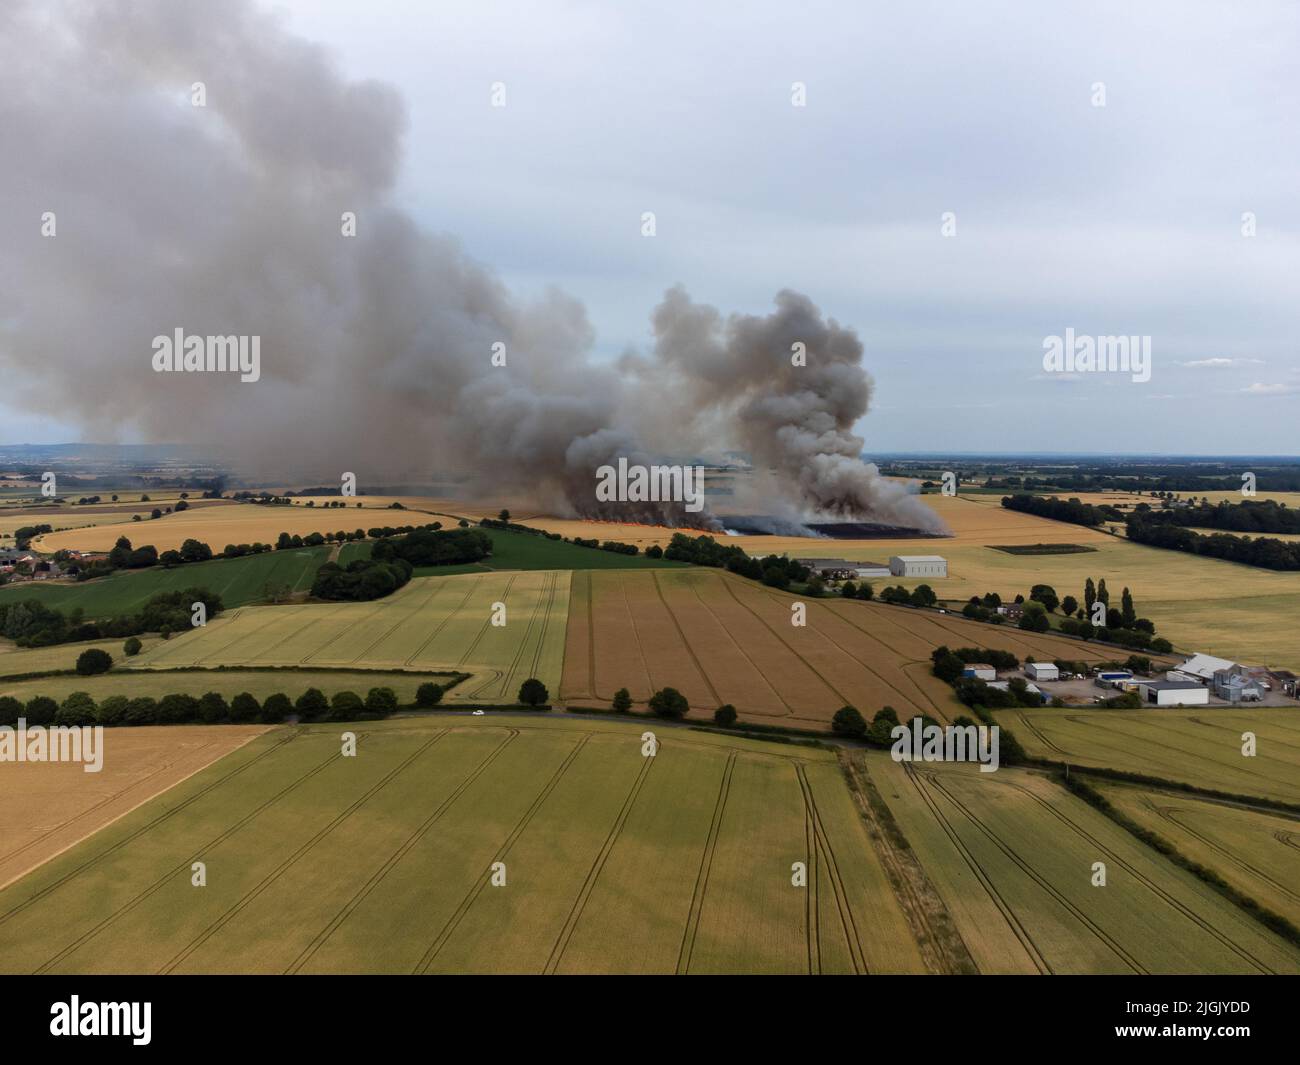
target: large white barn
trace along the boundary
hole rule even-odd
[[[892,556],[889,561],[890,574],[897,577],[947,577],[947,563],[944,557],[932,555],[924,556]]]

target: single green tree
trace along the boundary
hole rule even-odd
[[[108,672],[112,667],[114,661],[108,653],[98,648],[89,648],[81,653],[76,662],[76,672],[83,676],[90,676]]]
[[[398,707],[398,698],[393,688],[384,686],[370,689],[365,700],[365,708],[368,713],[379,716],[386,716],[396,711]]]
[[[653,693],[649,700],[649,708],[658,716],[671,719],[683,718],[689,710],[689,703],[685,696],[676,689],[671,687],[666,687]]]
[[[517,701],[528,706],[541,706],[549,700],[549,692],[543,682],[536,678],[528,678],[522,683],[518,693]]]
[[[60,706],[51,698],[44,696],[37,696],[28,701],[24,709],[24,715],[28,726],[44,726],[54,724]]]
[[[329,718],[333,720],[349,720],[358,718],[364,710],[364,704],[359,695],[351,691],[342,691],[337,693],[332,697]]]
[[[70,694],[63,702],[56,715],[55,721],[56,725],[77,726],[96,724],[97,706],[95,700],[88,692],[78,691]]]
[[[1128,587],[1124,587],[1122,592],[1121,609],[1121,617],[1122,627],[1130,629],[1134,627],[1137,617],[1132,596]]]
[[[238,694],[231,700],[230,709],[230,716],[233,721],[241,723],[255,722],[259,717],[261,712],[260,702],[250,693],[243,692]]]
[[[867,728],[866,722],[859,711],[851,705],[846,705],[835,712],[831,723],[833,734],[847,737],[860,738],[866,734]]]
[[[216,692],[208,692],[199,698],[199,714],[200,720],[206,723],[216,723],[223,722],[230,717],[230,708],[224,696]]]
[[[295,702],[294,707],[300,719],[306,721],[318,719],[324,716],[329,709],[329,701],[320,689],[313,687],[303,692]]]

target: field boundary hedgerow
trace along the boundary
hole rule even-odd
[[[1126,862],[1119,855],[1113,855],[1116,861],[1148,889],[1234,953],[1267,973],[1273,973],[1266,963],[1222,933],[1209,921],[1202,917],[1140,870]],[[1085,827],[1042,797],[1022,785],[1013,782],[1010,786],[1029,797],[1058,820],[1104,852],[1106,846],[1088,831]]]
[[[1180,868],[1186,871],[1236,906],[1254,920],[1293,945],[1300,946],[1300,928],[1287,918],[1263,906],[1254,898],[1231,885],[1216,871],[1189,858],[1163,837],[1139,824],[1120,811],[1076,772],[1073,777],[1063,774],[1055,774],[1052,779],[1105,816],[1118,826]],[[1297,813],[1300,808],[1292,807]]]

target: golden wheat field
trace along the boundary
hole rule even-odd
[[[5,811],[5,831],[0,843],[0,888],[238,748],[267,729],[257,725],[182,726],[104,729],[101,770],[86,773],[82,764],[70,762],[27,762],[6,764],[0,776],[0,805]]]
[[[869,751],[866,760],[880,792],[947,907],[980,973],[1098,974],[1209,973],[1271,974],[1300,972],[1300,950],[1264,928],[1213,889],[1139,841],[1117,824],[1041,774],[1008,768],[984,775],[970,764],[895,762],[886,752]],[[1105,865],[1105,885],[1093,881],[1096,862]]]
[[[0,972],[313,973],[923,973],[924,956],[831,752],[662,728],[656,754],[645,757],[640,726],[533,715],[530,719],[407,718],[357,724],[358,757],[340,758],[338,725],[286,726],[272,731],[0,894]],[[213,873],[204,892],[192,889],[189,870],[197,848]],[[806,869],[806,885],[791,882],[796,862]]]
[[[1173,780],[1232,795],[1258,796],[1300,803],[1300,707],[1279,707],[1115,710],[1013,709],[996,711],[998,724],[1012,730],[1029,755],[1060,763],[1113,769],[1165,780]],[[1255,754],[1246,754],[1247,733],[1254,737]]]
[[[553,695],[559,687],[569,593],[570,571],[539,571],[469,574],[414,579],[393,595],[367,603],[308,604],[241,608],[218,617],[199,630],[172,639],[130,661],[134,669],[214,668],[218,666],[363,668],[397,670],[469,672],[472,676],[447,694],[450,701],[513,703],[521,683],[532,676],[542,680]]]
[[[922,713],[946,720],[963,711],[949,686],[930,675],[930,653],[937,645],[994,647],[1026,659],[1083,658],[1097,662],[1113,653],[1106,649],[908,608],[834,599],[799,599],[716,569],[653,571],[589,571],[574,574],[561,696],[569,705],[607,704],[618,689],[626,687],[635,703],[644,703],[654,691],[665,686],[680,689],[698,714],[710,713],[724,703],[734,704],[744,720],[807,728],[826,728],[835,710],[852,704],[869,717],[887,704],[900,713]],[[806,626],[792,625],[792,605],[806,605]]]
[[[1269,909],[1300,925],[1300,821],[1297,817],[1184,795],[1104,782],[1093,783],[1120,812],[1175,846],[1179,852],[1222,875],[1231,885]]]

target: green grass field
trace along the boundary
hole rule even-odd
[[[220,595],[226,608],[231,608],[263,600],[267,584],[286,586],[299,593],[309,589],[317,569],[327,559],[330,548],[324,546],[266,553],[235,559],[221,559],[166,569],[158,567],[137,571],[125,571],[81,584],[25,583],[0,588],[0,603],[35,598],[51,608],[65,612],[80,607],[88,619],[111,617],[135,612],[155,594],[195,587],[204,587]]]
[[[1011,729],[1030,755],[1059,762],[1128,771],[1218,791],[1300,802],[1300,708],[1224,709],[1207,707],[1197,710],[1146,709],[1133,711],[1044,709],[998,711],[997,723]],[[1243,734],[1249,730],[1257,736],[1257,753],[1250,757],[1242,755]]]
[[[374,602],[246,607],[222,615],[200,630],[185,633],[132,660],[135,670],[199,666],[317,666],[460,671],[475,674],[448,694],[454,702],[513,703],[523,679],[539,677],[552,693],[558,693],[564,649],[570,575],[566,570],[454,576],[437,580],[417,578],[392,595]],[[505,604],[504,625],[492,624],[495,603]]]
[[[281,692],[294,699],[311,687],[319,688],[327,697],[346,690],[355,692],[364,699],[370,688],[391,686],[403,705],[413,704],[417,687],[426,680],[445,685],[452,677],[397,671],[293,670],[241,670],[165,671],[115,670],[109,673],[91,677],[69,675],[21,681],[0,681],[0,696],[12,696],[25,702],[38,695],[50,696],[60,702],[73,692],[86,691],[99,703],[111,696],[160,698],[169,694],[188,694],[198,697],[212,690],[228,698],[248,691],[261,702],[272,693]]]
[[[1081,974],[1131,973],[1300,973],[1300,950],[1274,935],[1192,875],[1169,862],[1099,812],[1042,775],[1005,768],[983,775],[970,765],[896,763],[884,752],[869,752],[867,760],[876,785],[943,900],[981,972]],[[1106,886],[1093,885],[1093,864],[1106,864]]]
[[[921,958],[832,754],[663,728],[655,757],[641,756],[643,727],[575,719],[409,718],[350,726],[359,736],[357,757],[340,757],[340,726],[286,727],[267,733],[0,891],[0,970],[10,973],[422,973],[920,972]],[[792,885],[794,862],[807,864],[808,886]],[[195,861],[206,866],[206,887],[191,885]],[[505,884],[491,883],[496,862]]]
[[[578,570],[680,568],[689,564],[648,558],[643,555],[629,556],[552,540],[540,536],[495,529],[486,529],[493,543],[493,555],[482,563],[462,566],[417,567],[416,574],[423,576],[442,576],[460,573],[494,570]],[[357,544],[349,546],[367,549],[367,555],[350,555],[347,560],[357,557],[368,557],[368,545]]]
[[[414,571],[417,576],[449,576],[505,570],[578,570],[680,568],[689,564],[658,559],[647,559],[644,555],[630,556],[583,547],[528,534],[489,529],[485,530],[493,541],[493,555],[482,563],[419,567]],[[372,546],[369,542],[356,542],[344,545],[338,562],[342,565],[370,557]]]
[[[1185,856],[1213,870],[1241,892],[1300,927],[1300,819],[1192,797],[1100,781],[1091,782],[1123,814],[1174,845]]]

